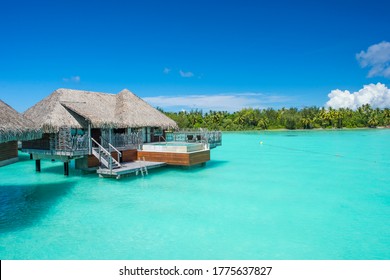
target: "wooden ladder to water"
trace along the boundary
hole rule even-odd
[[[141,162],[141,160],[139,160],[139,168],[136,172],[136,177],[140,172],[143,178],[144,176],[147,175],[148,175],[148,171],[145,161],[145,157],[143,157]],[[142,166],[142,162],[143,160],[144,164]]]

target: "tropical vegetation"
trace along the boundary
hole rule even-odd
[[[367,104],[360,107],[356,110],[346,108],[334,109],[333,108],[307,107],[301,109],[291,108],[272,109],[274,108],[260,109],[247,108],[231,113],[224,111],[211,111],[204,113],[200,110],[196,110],[176,112],[165,112],[160,108],[158,109],[174,120],[175,120],[180,128],[188,128],[192,129],[201,128],[206,128],[212,130],[223,130],[228,131],[251,130],[284,129],[345,128],[358,128],[369,127],[374,128],[380,126],[390,126],[390,108],[383,109],[373,108]]]

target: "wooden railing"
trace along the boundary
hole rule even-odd
[[[93,138],[91,138],[92,142],[93,142],[92,153],[99,161],[102,164],[107,168],[109,168],[112,173],[112,168],[116,168],[121,167],[121,166],[119,162],[120,161],[119,152],[118,155],[118,161],[113,158],[111,154],[111,149],[107,150],[101,145]]]
[[[210,148],[214,148],[222,145],[222,132],[220,131],[197,130],[182,130],[184,131],[170,132],[166,132],[166,140],[168,141],[183,142],[188,142],[203,143],[207,144]]]
[[[140,145],[143,143],[142,137],[142,133],[140,132],[133,132],[130,134],[112,134],[111,139],[111,141],[107,141],[109,140],[101,137],[101,145],[107,149],[109,146],[109,144],[113,145],[114,147],[123,149],[124,148],[132,148],[136,149]]]
[[[85,134],[81,136],[80,135],[74,136],[69,137],[71,138],[65,139],[58,136],[60,135],[55,135],[54,144],[55,142],[55,150],[72,151],[88,151],[89,145],[89,138],[87,134]]]
[[[118,163],[119,161],[120,163],[120,159],[122,155],[122,153],[115,147],[106,139],[102,137],[100,137],[101,142],[103,147],[105,146],[107,147],[108,145],[108,149],[111,154],[112,149],[113,150],[117,152]],[[93,137],[92,140],[94,140]]]

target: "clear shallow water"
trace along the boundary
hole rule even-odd
[[[0,259],[390,259],[390,130],[359,130],[355,131],[300,131],[245,133],[224,133],[222,147],[212,150],[211,159],[207,166],[187,170],[179,168],[167,167],[152,171],[148,177],[130,177],[119,180],[98,178],[96,174],[84,175],[72,168],[68,179],[62,175],[62,164],[43,161],[41,174],[34,173],[35,164],[24,155],[19,163],[0,168]]]

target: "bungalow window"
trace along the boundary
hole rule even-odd
[[[163,131],[161,129],[157,128],[155,128],[154,131],[154,136],[163,136]]]
[[[126,130],[125,132],[125,128],[119,128],[117,129],[113,129],[114,134],[125,134]]]
[[[81,136],[85,134],[85,130],[84,129],[80,129],[72,128],[71,131],[71,136],[75,136],[79,135]]]

